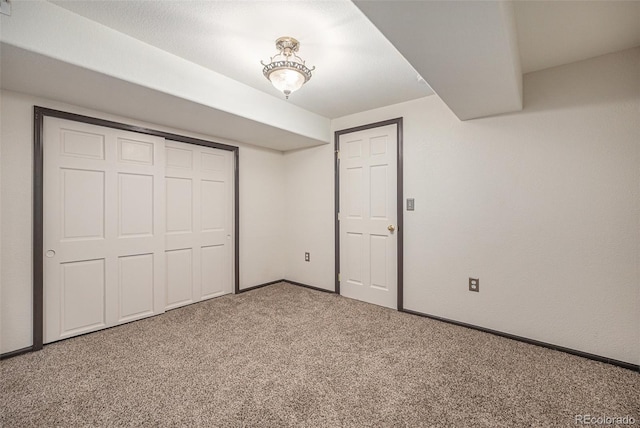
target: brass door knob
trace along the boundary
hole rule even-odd
[[[393,225],[389,225],[387,229],[391,232],[394,232],[395,230],[395,226]]]

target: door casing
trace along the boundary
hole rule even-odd
[[[340,268],[340,226],[338,215],[340,208],[340,172],[339,168],[340,136],[351,133],[396,124],[397,140],[397,199],[396,203],[397,215],[397,310],[402,312],[403,308],[403,235],[404,231],[403,218],[403,159],[402,155],[403,151],[403,117],[397,118],[346,129],[335,131],[334,136],[334,173],[335,191],[334,189],[335,200],[334,204],[335,208],[334,214],[335,234],[334,240],[335,244],[335,293],[340,295],[340,282],[339,278]]]

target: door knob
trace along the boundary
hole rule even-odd
[[[47,258],[51,258],[55,256],[55,254],[56,254],[54,250],[47,250],[45,254]]]
[[[387,229],[391,232],[393,233],[395,230],[395,226],[393,225],[389,225]]]

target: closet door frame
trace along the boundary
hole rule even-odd
[[[170,140],[233,152],[234,164],[233,205],[234,273],[234,293],[239,293],[239,178],[239,151],[238,147],[143,127],[42,107],[34,106],[34,144],[33,187],[33,337],[32,346],[21,351],[36,351],[43,348],[44,318],[44,207],[44,117],[52,117],[159,137]]]

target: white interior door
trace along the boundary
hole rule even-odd
[[[164,154],[164,139],[155,137],[54,118],[46,117],[44,121],[44,324],[44,343],[50,342],[164,312]]]
[[[231,152],[223,150],[171,141],[166,141],[166,166],[165,170],[166,206],[166,295],[165,308],[170,309],[232,292],[233,276],[233,242],[232,238],[233,218],[233,157]]]
[[[397,179],[397,124],[339,135],[339,174],[340,286],[340,293],[344,296],[391,308],[397,308]]]

